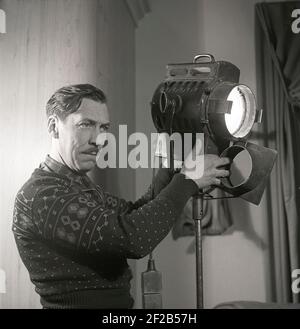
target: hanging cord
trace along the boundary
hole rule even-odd
[[[157,271],[155,267],[155,262],[153,258],[153,254],[152,251],[149,255],[147,270],[142,273],[141,281],[142,285],[143,303],[143,309],[162,309],[162,297],[161,293],[162,289],[162,276],[161,272]],[[172,133],[172,128],[173,120],[175,112],[175,104],[173,104],[168,114],[167,121],[168,131],[171,137]],[[174,172],[174,142],[172,139],[170,142],[170,150],[169,155],[170,163],[168,164],[172,173]],[[153,166],[152,173],[151,196],[152,201],[155,197],[155,179],[156,173],[155,166]],[[159,157],[159,167],[163,164]],[[153,163],[154,165],[154,158]]]
[[[146,271],[142,272],[141,276],[142,294],[143,309],[162,309],[162,297],[161,293],[162,289],[162,276],[161,272],[157,271],[155,266],[155,262],[153,258],[153,254],[152,251],[149,255],[149,257]],[[155,197],[155,181],[156,171],[153,167],[152,173],[151,196],[152,201]]]
[[[151,192],[151,200],[154,200],[155,196],[155,181],[156,171],[155,166],[153,166],[152,171],[152,175]],[[152,260],[153,260],[153,254],[154,253],[150,252],[149,257],[149,261]]]

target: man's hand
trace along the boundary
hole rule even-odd
[[[229,176],[230,172],[227,170],[221,169],[220,167],[227,165],[231,162],[229,158],[220,158],[219,156],[211,154],[201,155],[195,155],[198,153],[197,146],[199,149],[199,144],[196,143],[195,147],[193,149],[184,161],[184,165],[180,172],[186,176],[186,177],[192,179],[198,185],[199,189],[207,188],[212,185],[218,185],[221,183],[220,178]]]

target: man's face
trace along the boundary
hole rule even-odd
[[[86,172],[92,169],[96,164],[96,156],[102,145],[96,145],[97,139],[101,133],[104,134],[109,127],[109,119],[108,110],[106,104],[94,101],[90,99],[84,98],[80,107],[75,113],[70,114],[63,120],[58,120],[58,142],[59,153],[62,159],[68,167],[76,171]]]

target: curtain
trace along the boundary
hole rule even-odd
[[[257,89],[258,103],[264,110],[263,120],[264,124],[263,128],[266,146],[278,150],[278,157],[271,176],[268,191],[268,199],[270,214],[268,219],[269,225],[271,287],[272,292],[271,301],[283,303],[300,303],[299,294],[293,294],[291,287],[292,283],[292,270],[300,268],[300,149],[300,33],[291,27],[296,24],[295,9],[300,9],[300,0],[291,2],[261,3],[256,4],[255,19],[255,24],[257,72]]]
[[[211,200],[203,200],[203,217],[201,221],[202,233],[204,235],[221,235],[227,231],[233,224],[232,218],[230,214],[229,204],[228,199],[215,199]],[[193,208],[192,206],[193,198],[190,198],[185,206],[183,211],[180,217],[176,222],[172,230],[172,235],[175,240],[181,237],[186,236],[195,236],[195,223],[193,217]],[[215,197],[220,198],[225,196],[224,192],[219,189],[215,189],[211,194]]]

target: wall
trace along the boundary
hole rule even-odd
[[[65,84],[80,83],[92,83],[103,89],[107,93],[113,126],[111,131],[116,132],[118,123],[129,123],[128,132],[135,127],[134,107],[135,103],[134,84],[134,25],[123,0],[3,0],[0,4],[6,12],[7,20],[7,34],[0,34],[0,96],[1,125],[0,134],[1,156],[0,169],[1,173],[0,194],[0,268],[5,270],[7,279],[6,294],[0,294],[0,308],[40,308],[39,299],[29,281],[28,275],[18,256],[11,231],[11,224],[14,198],[17,191],[33,171],[44,158],[49,144],[46,128],[44,109],[46,101],[55,90]],[[103,173],[96,172],[94,176],[102,184],[109,187],[112,192],[131,198],[135,195],[134,172],[125,170],[120,171]]]
[[[192,61],[194,55],[207,52],[213,54],[217,60],[227,60],[238,66],[241,71],[240,81],[256,91],[255,73],[254,22],[254,5],[256,1],[229,0],[225,1],[211,0],[163,0],[150,0],[151,12],[142,22],[136,32],[136,130],[149,133],[155,132],[150,113],[149,102],[157,85],[164,77],[166,63]],[[203,245],[204,253],[204,294],[205,306],[209,308],[221,302],[236,300],[248,300],[265,301],[269,299],[268,235],[265,218],[267,217],[265,199],[258,208],[238,199],[230,201],[231,212],[234,225],[224,236],[205,237]],[[156,267],[163,273],[163,296],[164,308],[196,308],[196,298],[194,237],[181,238],[175,242],[170,235],[155,250]],[[137,171],[136,182],[137,195],[142,193],[151,180],[151,171],[141,169]],[[137,287],[140,287],[140,273],[146,269],[146,258],[137,262]],[[141,293],[140,288],[137,292],[137,307],[141,307]]]

